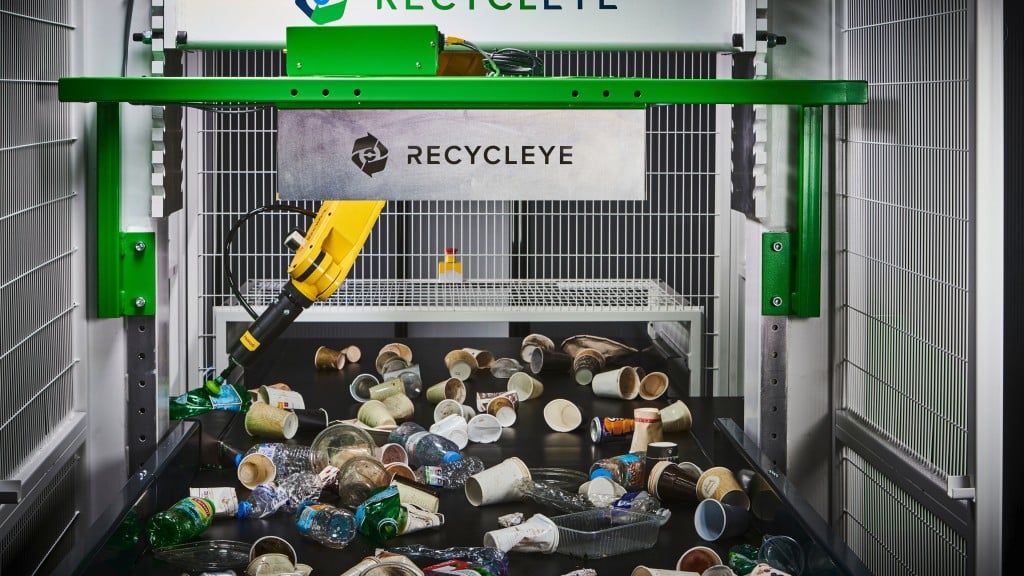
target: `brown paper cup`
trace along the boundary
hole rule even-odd
[[[413,356],[410,348],[405,344],[394,342],[386,345],[379,350],[378,356],[386,352],[393,352],[407,363],[411,364]]]
[[[679,400],[660,410],[661,415],[663,431],[668,432],[687,431],[692,428],[692,415],[685,403]]]
[[[379,374],[383,375],[386,371],[386,365],[396,360],[402,360],[398,353],[392,350],[386,351],[382,350],[378,355],[375,361],[375,368]]]
[[[361,351],[359,347],[354,345],[351,345],[344,348],[340,351],[342,355],[344,355],[348,362],[358,362],[361,358]]]
[[[342,370],[346,361],[346,357],[336,350],[325,346],[320,346],[315,353],[315,368],[322,370]]]
[[[689,463],[679,465],[666,461],[655,463],[649,474],[647,487],[649,492],[667,504],[696,504],[702,499],[698,496],[696,486],[702,472],[699,468]]]
[[[472,354],[464,350],[453,350],[445,356],[444,361],[451,377],[464,381],[468,379],[472,376],[474,371],[478,369],[477,361]]]
[[[585,348],[578,351],[573,359],[572,370],[575,381],[580,385],[588,385],[592,382],[594,375],[603,370],[606,362],[604,355],[595,349]]]
[[[293,438],[298,429],[298,420],[294,413],[260,402],[251,405],[245,416],[244,426],[247,433],[252,436],[275,439],[288,439]]]
[[[268,457],[259,453],[255,453],[247,456],[242,459],[237,469],[237,476],[241,484],[247,488],[252,489],[260,484],[272,481],[276,478],[276,467]]]
[[[446,399],[454,400],[460,404],[464,402],[466,397],[466,390],[465,385],[460,379],[453,377],[448,378],[448,379],[433,385],[427,389],[426,394],[427,401],[433,404],[437,404]]]
[[[697,546],[689,549],[683,553],[677,562],[676,569],[678,570],[702,573],[709,568],[723,564],[721,557],[711,548],[703,546]]]
[[[703,499],[713,499],[723,503],[749,510],[750,502],[748,497],[741,487],[730,469],[723,467],[714,467],[704,472],[698,480],[697,485],[698,495]]]
[[[516,409],[513,403],[509,398],[503,397],[497,397],[488,402],[486,409],[487,413],[495,417],[503,427],[509,427],[513,425],[517,418],[517,414]]]
[[[556,351],[556,344],[549,338],[543,335],[534,333],[527,336],[523,339],[521,346],[521,358],[528,363],[531,361],[533,350],[540,349],[547,351]]]
[[[463,350],[470,353],[476,361],[478,369],[489,369],[493,363],[494,359],[494,355],[490,351],[471,348],[463,348]]]
[[[630,452],[645,452],[649,443],[662,441],[662,426],[658,409],[654,408],[638,408],[634,410],[634,433],[631,441]]]
[[[363,423],[372,428],[378,428],[397,427],[397,422],[383,402],[375,400],[369,400],[361,406],[357,414],[358,420]]]
[[[416,481],[415,474],[411,468],[406,464],[398,462],[393,462],[385,465],[385,469],[389,474],[392,480],[397,477],[401,477],[409,480]]]
[[[412,418],[415,411],[414,403],[403,393],[386,397],[382,402],[396,422],[403,422]]]
[[[651,372],[643,377],[640,383],[639,396],[645,400],[655,400],[661,397],[667,390],[669,384],[669,380],[667,375],[661,372]]]

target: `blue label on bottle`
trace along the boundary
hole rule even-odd
[[[210,396],[211,403],[215,409],[233,411],[241,411],[242,400],[238,393],[233,386],[229,385],[222,386],[219,394],[215,396]]]
[[[626,454],[616,458],[627,464],[631,464],[640,460],[639,456],[632,454]]]
[[[183,394],[179,396],[174,398],[173,401],[174,402],[181,405],[186,405],[187,403],[187,394]]]
[[[257,453],[258,453],[272,460],[275,454],[277,449],[277,445],[272,443],[267,443],[263,444],[260,444],[257,449]]]
[[[314,518],[318,511],[325,507],[323,505],[312,505],[305,508],[300,515],[297,521],[297,527],[300,533],[307,534],[311,528],[311,525]]]

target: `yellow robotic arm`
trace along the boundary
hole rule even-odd
[[[295,319],[299,313],[316,301],[326,300],[333,294],[346,278],[385,205],[385,201],[324,201],[296,252],[288,269],[290,279],[279,294],[277,302],[266,309],[232,347],[229,352],[229,366],[214,380],[208,383],[209,388],[218,389],[237,368],[248,366],[264,345],[275,340]]]

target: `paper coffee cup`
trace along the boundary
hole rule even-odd
[[[415,481],[416,479],[414,471],[406,464],[398,462],[393,462],[385,465],[385,469],[389,476],[393,480],[399,477],[404,478],[410,481]]]
[[[496,417],[485,413],[474,416],[470,419],[467,425],[467,432],[470,440],[477,443],[492,443],[497,441],[501,436],[503,427]]]
[[[359,421],[372,428],[385,428],[397,426],[397,422],[390,412],[388,408],[383,402],[375,400],[369,400],[362,405],[357,413],[357,417]]]
[[[534,333],[526,336],[521,343],[520,356],[524,362],[529,363],[531,362],[533,351],[539,349],[550,351],[556,351],[556,344],[549,338],[543,335]]]
[[[692,428],[692,415],[685,403],[679,399],[668,406],[661,409],[661,416],[663,431],[668,432],[687,431]]]
[[[600,397],[632,400],[637,397],[639,390],[639,380],[634,368],[626,366],[615,370],[600,373],[594,376],[592,387],[593,393]]]
[[[423,576],[423,572],[406,556],[381,551],[378,555],[365,557],[357,564],[338,576]],[[379,573],[373,570],[380,567]]]
[[[701,573],[689,571],[683,571],[668,569],[664,569],[650,568],[642,565],[637,567],[631,572],[630,576],[703,576]]]
[[[400,394],[405,395],[405,387],[401,378],[393,378],[372,386],[369,390],[370,399],[382,401],[389,396]]]
[[[468,433],[468,424],[461,414],[452,414],[437,422],[430,427],[429,431],[445,438],[456,444],[461,451],[464,448],[468,445],[469,438]]]
[[[496,548],[506,553],[511,551],[522,552],[534,552],[551,553],[555,551],[559,541],[559,528],[551,519],[541,514],[536,514],[524,523],[506,528],[490,531],[484,534],[483,542],[484,546]]]
[[[542,395],[544,387],[540,381],[525,372],[517,372],[510,377],[507,386],[508,390],[517,393],[520,402],[536,398]]]
[[[519,458],[511,457],[499,464],[470,477],[465,484],[465,495],[472,506],[480,506],[517,500],[522,496],[515,486],[518,481],[531,478],[529,469]]]
[[[548,403],[545,407],[543,412],[544,420],[553,431],[560,432],[569,432],[575,430],[582,422],[582,415],[578,407],[573,403],[564,399],[555,399]]]
[[[464,381],[470,378],[478,367],[476,360],[471,353],[460,349],[451,351],[445,356],[444,361],[451,377]]]
[[[444,515],[436,512],[423,509],[413,504],[407,504],[403,503],[402,506],[406,512],[406,522],[400,534],[408,534],[430,528],[442,526],[445,520]]]
[[[659,410],[655,408],[638,408],[634,410],[634,432],[629,451],[632,452],[646,452],[648,444],[654,442],[659,442],[663,440],[662,427]]]
[[[295,436],[298,429],[298,420],[295,413],[261,402],[252,404],[246,414],[244,424],[244,428],[249,435],[273,439],[289,439]]]
[[[275,480],[277,469],[271,459],[264,455],[259,453],[254,453],[246,456],[240,461],[237,470],[237,476],[241,484],[250,490],[261,484]]]
[[[724,467],[715,467],[707,470],[698,478],[697,487],[698,494],[704,499],[711,499],[747,510],[750,506],[750,499],[739,484],[731,470]]]
[[[701,499],[698,495],[696,486],[702,472],[700,468],[688,462],[681,464],[676,464],[666,461],[657,462],[649,471],[647,491],[666,504],[697,504]]]
[[[535,348],[531,353],[530,364],[530,369],[533,374],[548,373],[553,373],[558,372],[563,373],[571,371],[573,357],[565,353],[552,350],[547,350],[539,348]]]
[[[589,385],[592,381],[595,374],[600,372],[605,366],[606,360],[603,354],[595,349],[585,348],[577,352],[573,360],[572,369],[575,381],[580,385]]]
[[[257,392],[259,397],[262,402],[275,407],[283,409],[304,409],[305,407],[302,395],[297,392],[290,390],[283,390],[266,386],[261,386]]]
[[[395,360],[399,360],[401,365],[407,366],[408,362],[401,358],[398,353],[392,350],[389,351],[381,350],[375,360],[375,368],[378,374],[383,375],[387,370],[387,365],[398,366],[398,363],[394,363]]]
[[[460,404],[464,402],[466,398],[466,390],[465,385],[461,379],[451,377],[443,381],[433,385],[427,389],[426,394],[427,401],[433,404],[437,404],[443,400],[448,399],[454,400]]]
[[[499,396],[488,402],[486,409],[487,413],[493,415],[503,427],[510,427],[516,422],[517,416],[517,412],[514,404],[511,399],[503,396]]]
[[[431,512],[437,512],[439,508],[439,502],[440,498],[439,491],[432,487],[401,476],[396,476],[391,481],[391,485],[397,487],[400,499],[403,504],[412,504]]]
[[[413,356],[410,347],[402,343],[394,342],[386,345],[379,350],[378,356],[387,352],[392,352],[409,364],[411,364]]]
[[[516,392],[510,391],[506,391],[502,392],[478,392],[476,395],[476,409],[482,413],[486,411],[489,403],[497,398],[504,398],[511,402],[514,408],[518,411],[519,401],[519,396]]]
[[[678,560],[676,566],[677,570],[701,573],[714,566],[719,566],[724,564],[717,552],[710,548],[705,546],[695,546],[685,551]]]
[[[715,541],[721,538],[732,538],[745,533],[750,523],[750,513],[742,507],[729,505],[714,499],[705,499],[698,504],[694,516],[694,524],[697,534],[706,541]]]
[[[404,464],[408,464],[408,455],[404,447],[397,443],[392,442],[373,448],[373,454],[382,464],[386,465],[396,461]]]
[[[350,385],[350,395],[358,402],[363,403],[370,400],[370,388],[380,383],[376,376],[367,373],[356,375]]]
[[[433,412],[434,422],[439,422],[445,418],[454,414],[463,415],[462,404],[454,400],[445,399],[438,403]]]
[[[488,351],[471,348],[463,348],[463,350],[470,353],[475,359],[478,369],[489,369],[494,361],[494,357],[492,353]]]
[[[655,400],[661,397],[667,391],[669,383],[668,376],[661,372],[651,372],[643,377],[640,383],[639,396],[645,400]]]
[[[470,405],[463,404],[461,407],[463,418],[468,421],[477,415],[474,409]]]
[[[388,396],[381,401],[387,409],[396,422],[403,422],[412,418],[415,412],[415,407],[411,399],[403,393]]]
[[[345,357],[347,361],[353,363],[358,362],[361,358],[361,351],[359,347],[354,345],[350,345],[346,347],[341,349],[340,352]]]
[[[347,358],[338,351],[325,346],[320,346],[315,352],[315,356],[314,360],[316,368],[322,370],[342,370]]]

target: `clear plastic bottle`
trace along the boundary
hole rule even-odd
[[[630,491],[639,491],[645,489],[645,453],[629,453],[622,455],[598,460],[594,462],[590,470],[591,479],[596,478],[595,474],[600,475],[602,470],[606,471],[612,480]]]
[[[239,519],[256,518],[264,518],[273,514],[282,506],[287,498],[284,494],[279,491],[277,486],[273,481],[256,486],[247,500],[239,502],[237,516]]]
[[[344,510],[325,504],[301,504],[298,511],[297,529],[303,536],[331,548],[344,548],[354,537],[357,531],[355,519],[352,514]]]
[[[562,513],[573,513],[591,509],[595,507],[586,496],[571,493],[554,486],[524,478],[516,482],[515,488],[522,495],[523,499],[549,506]]]
[[[303,502],[319,499],[323,486],[321,476],[312,472],[299,472],[286,478],[278,483],[278,489],[285,498],[281,508],[288,512],[295,512]]]
[[[414,434],[427,431],[424,427],[417,423],[412,421],[408,421],[401,424],[391,432],[388,437],[388,442],[398,444],[404,447],[411,436]]]
[[[463,487],[468,477],[483,471],[486,467],[479,458],[472,456],[462,456],[449,462],[444,463],[439,466],[424,466],[416,470],[415,474],[417,481],[428,485],[440,487],[447,489],[455,489]]]
[[[256,486],[248,499],[239,503],[237,514],[239,519],[252,518],[263,518],[271,515],[281,508],[289,512],[295,511],[304,502],[319,499],[322,487],[320,476],[311,472],[300,472],[290,475],[279,483],[269,482]]]
[[[183,543],[202,533],[210,524],[215,511],[213,502],[204,498],[188,497],[179,501],[167,510],[154,514],[150,519],[147,525],[147,535],[150,543],[155,549]]]
[[[237,456],[235,462],[236,468],[244,457],[256,453],[262,454],[271,460],[276,468],[276,479],[284,478],[298,472],[311,471],[311,450],[309,446],[278,443],[260,443],[252,447],[243,455]]]
[[[458,451],[458,446],[453,442],[439,435],[427,432],[419,432],[410,436],[405,446],[409,459],[409,465],[415,469],[421,466],[438,466],[455,460],[461,456]]]

